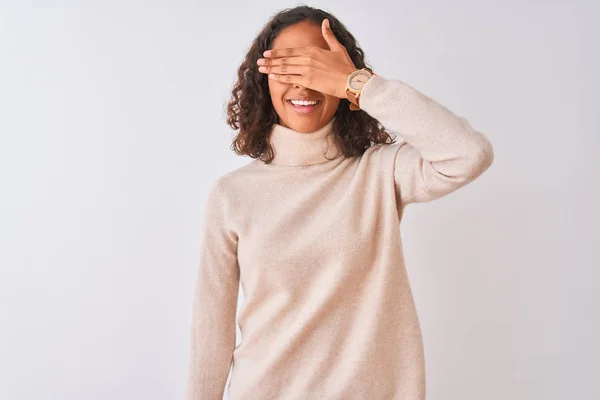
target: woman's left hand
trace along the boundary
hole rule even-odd
[[[321,27],[323,36],[331,50],[324,49],[317,46],[273,49],[268,50],[263,53],[264,57],[257,60],[259,66],[259,72],[268,73],[270,78],[284,83],[297,84],[323,93],[341,98],[347,98],[345,90],[348,76],[357,69],[354,65],[346,49],[337,39],[328,24],[328,20],[324,19]]]

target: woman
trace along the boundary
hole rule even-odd
[[[221,400],[231,363],[234,369],[227,389],[229,400],[278,399],[401,400],[425,398],[425,366],[421,331],[404,263],[399,226],[406,204],[430,201],[450,193],[478,177],[493,163],[492,144],[465,120],[403,82],[368,72],[361,48],[339,20],[322,10],[302,6],[277,13],[255,40],[241,68],[229,107],[229,124],[239,131],[233,146],[236,152],[255,159],[219,178],[211,188],[206,205],[201,258],[194,306],[188,400]],[[246,302],[237,317],[243,341],[235,348],[238,286],[241,281]],[[397,132],[406,140],[396,144],[385,130]]]

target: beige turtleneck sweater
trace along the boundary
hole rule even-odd
[[[376,76],[365,84],[360,102],[362,109],[405,140],[391,145],[373,145],[360,157],[345,158],[337,152],[331,134],[334,119],[316,132],[303,133],[275,124],[270,139],[276,155],[270,166],[257,159],[220,177],[212,186],[205,205],[200,262],[195,294],[191,339],[191,356],[187,400],[221,400],[226,388],[229,400],[421,400],[425,398],[425,365],[421,330],[405,268],[399,225],[407,203],[426,202],[451,193],[481,175],[493,161],[493,148],[487,138],[463,118],[401,81]],[[237,319],[243,337],[236,348],[236,308],[240,281],[246,299]],[[233,361],[230,384],[224,388]]]

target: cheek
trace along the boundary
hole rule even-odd
[[[280,102],[284,101],[282,99],[286,90],[286,85],[276,81],[269,79],[268,83],[269,85],[269,89],[272,101],[275,102]]]
[[[327,105],[328,109],[336,110],[338,108],[340,101],[341,100],[337,97],[333,96],[326,96],[327,100]]]

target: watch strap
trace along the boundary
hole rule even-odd
[[[349,108],[353,111],[360,110],[359,101],[360,96],[362,92],[362,89],[358,90],[356,90],[350,89],[349,85],[347,83],[346,89],[346,93],[347,97],[350,102]],[[364,67],[359,70],[364,70],[371,74],[371,78],[377,75],[369,68]]]

